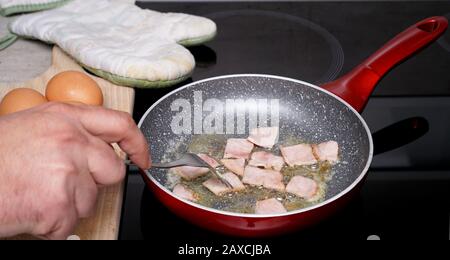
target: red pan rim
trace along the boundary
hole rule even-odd
[[[367,124],[360,114],[349,104],[341,98],[326,90],[312,84],[303,81],[285,77],[265,74],[233,74],[231,75],[227,75],[210,78],[194,82],[179,88],[167,94],[156,102],[147,110],[138,123],[138,127],[141,128],[148,115],[157,105],[170,96],[180,91],[195,85],[214,80],[241,77],[259,77],[276,79],[294,82],[295,83],[299,83],[323,92],[333,97],[349,108],[360,120],[366,130],[367,137],[369,141],[369,156],[365,167],[358,178],[344,190],[332,197],[318,204],[305,208],[281,214],[269,214],[265,215],[249,214],[236,213],[223,211],[203,206],[187,200],[178,197],[160,183],[149,174],[145,174],[156,186],[168,194],[168,195],[193,207],[203,210],[221,215],[232,217],[247,218],[254,218],[258,219],[280,217],[286,217],[310,211],[328,205],[344,196],[351,191],[362,181],[363,181],[369,170],[373,157],[373,153],[374,147],[371,132]]]

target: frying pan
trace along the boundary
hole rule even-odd
[[[267,107],[254,105],[243,106],[236,102],[227,103],[227,100],[266,100],[267,104],[274,100],[278,100],[278,122],[281,138],[287,136],[296,136],[315,144],[332,139],[340,144],[340,163],[333,167],[334,177],[328,183],[328,188],[325,200],[317,205],[283,214],[265,215],[239,214],[212,209],[178,198],[164,185],[168,179],[165,170],[151,169],[149,174],[141,173],[147,184],[159,200],[174,213],[194,224],[210,230],[233,236],[254,237],[277,235],[307,227],[314,224],[331,215],[349,201],[361,188],[372,160],[374,150],[372,136],[369,128],[359,113],[363,110],[374,88],[382,77],[393,67],[434,41],[442,35],[448,26],[448,21],[443,17],[431,17],[414,25],[398,35],[360,65],[338,80],[319,87],[299,80],[275,76],[250,74],[221,76],[192,83],[170,93],[151,106],[140,121],[139,126],[148,140],[155,161],[163,160],[171,150],[183,151],[195,135],[203,133],[206,126],[201,124],[212,117],[216,118],[215,127],[225,122],[230,111],[253,110],[269,112]],[[188,104],[183,111],[188,116],[185,122],[187,127],[183,133],[173,130],[173,117],[182,110],[174,110],[174,104]],[[234,125],[223,127],[214,128],[217,134],[228,134],[224,137],[248,137],[249,129],[240,133]],[[216,109],[196,115],[202,108],[203,101]],[[260,125],[269,124],[269,120],[260,120],[263,116],[259,118]],[[246,122],[251,122],[250,111],[247,115]],[[201,99],[200,105],[192,103]]]

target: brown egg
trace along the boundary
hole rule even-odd
[[[102,91],[98,84],[91,78],[85,74],[81,72],[73,71],[66,71],[56,75],[48,82],[46,92],[46,96],[49,101],[66,102],[77,102],[82,103],[88,105],[103,106],[103,96]]]
[[[33,107],[38,106],[47,102],[47,100],[42,94],[35,90],[27,88],[19,88],[11,91],[5,96],[0,104],[0,115],[5,115],[13,113],[32,108]]]

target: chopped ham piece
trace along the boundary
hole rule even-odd
[[[303,198],[308,199],[306,200],[311,199],[316,195],[318,190],[318,186],[316,182],[312,179],[301,176],[296,176],[291,179],[291,180],[287,186],[286,189],[287,192],[291,193]]]
[[[243,176],[244,174],[245,162],[247,161],[244,159],[222,159],[221,162],[227,169],[240,176]]]
[[[176,167],[171,169],[171,171],[172,171],[181,177],[186,180],[192,180],[207,174],[210,171],[209,168],[196,167],[186,166],[182,166],[180,167]]]
[[[267,127],[263,128],[257,128],[250,131],[250,135],[248,139],[251,142],[258,146],[271,149],[275,144],[278,138],[279,132],[279,127]]]
[[[181,184],[178,184],[174,187],[173,192],[174,194],[179,197],[190,201],[196,202],[197,200],[197,199],[193,191],[189,189],[185,186]]]
[[[199,157],[204,161],[211,166],[211,167],[216,168],[221,165],[215,160],[215,159],[205,154],[198,154]]]
[[[225,153],[224,158],[227,159],[249,159],[251,153],[254,147],[254,145],[250,142],[245,139],[237,139],[231,138],[233,139],[228,139],[227,144],[225,149]]]
[[[326,142],[316,145],[312,145],[314,154],[318,160],[323,161],[327,161],[331,163],[336,163],[338,160],[339,147],[337,142],[333,141],[328,141],[330,142]]]
[[[228,172],[222,175],[233,187],[233,191],[239,191],[245,189],[245,187],[244,185],[239,178],[239,177],[234,174],[230,172]]]
[[[250,167],[251,166],[262,167],[268,169],[273,169],[277,171],[281,171],[281,170],[285,164],[284,160],[282,157],[273,155],[273,154],[266,152],[262,151],[260,152],[256,152],[252,154],[251,159],[249,162]]]
[[[242,182],[248,184],[258,186],[262,186],[269,189],[272,189],[284,192],[285,190],[285,186],[283,182],[283,176],[280,172],[271,170],[267,170],[254,167],[248,165],[245,169],[244,176]]]
[[[313,153],[313,149],[312,149],[311,145],[305,144],[294,145],[296,146],[282,147],[281,145],[280,149],[285,161],[288,165],[292,167],[298,165],[300,166],[305,165],[311,165],[317,163],[317,161]]]
[[[203,185],[207,188],[212,192],[218,196],[234,191],[239,191],[245,189],[244,185],[237,176],[232,173],[228,172],[228,173],[223,174],[223,177],[234,187],[232,188],[231,188],[226,185],[221,181],[218,179],[214,177],[204,182]]]
[[[256,204],[255,213],[264,215],[265,214],[279,214],[286,213],[287,211],[281,202],[280,202],[274,198],[262,201],[258,201]]]
[[[219,196],[220,196],[233,190],[222,182],[217,178],[213,177],[214,178],[209,179],[203,183],[203,187],[204,186],[216,195]]]

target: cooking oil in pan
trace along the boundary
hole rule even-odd
[[[203,186],[204,182],[213,176],[211,173],[191,181],[179,180],[179,183],[181,183],[193,191],[196,195],[198,199],[197,203],[207,207],[230,212],[254,214],[256,202],[263,200],[274,198],[281,202],[288,211],[292,211],[308,207],[316,204],[324,200],[327,188],[327,182],[332,178],[332,169],[329,163],[324,162],[309,166],[284,167],[281,172],[284,177],[284,183],[286,184],[290,181],[292,177],[299,175],[313,179],[317,182],[319,188],[317,194],[314,198],[307,200],[292,194],[268,189],[262,187],[246,185],[246,189],[242,191],[229,193],[221,196],[217,196]],[[202,153],[207,154],[216,159],[223,158],[227,137],[223,135],[200,135],[194,137],[191,143],[188,147],[188,152],[197,154]],[[286,145],[291,145],[305,142],[293,137],[289,137],[280,143]],[[277,146],[271,152],[275,154],[279,154],[279,147]],[[169,182],[165,184],[169,188],[174,186],[174,183]],[[265,150],[260,148],[256,148],[256,150]],[[169,177],[168,179],[174,179]]]

